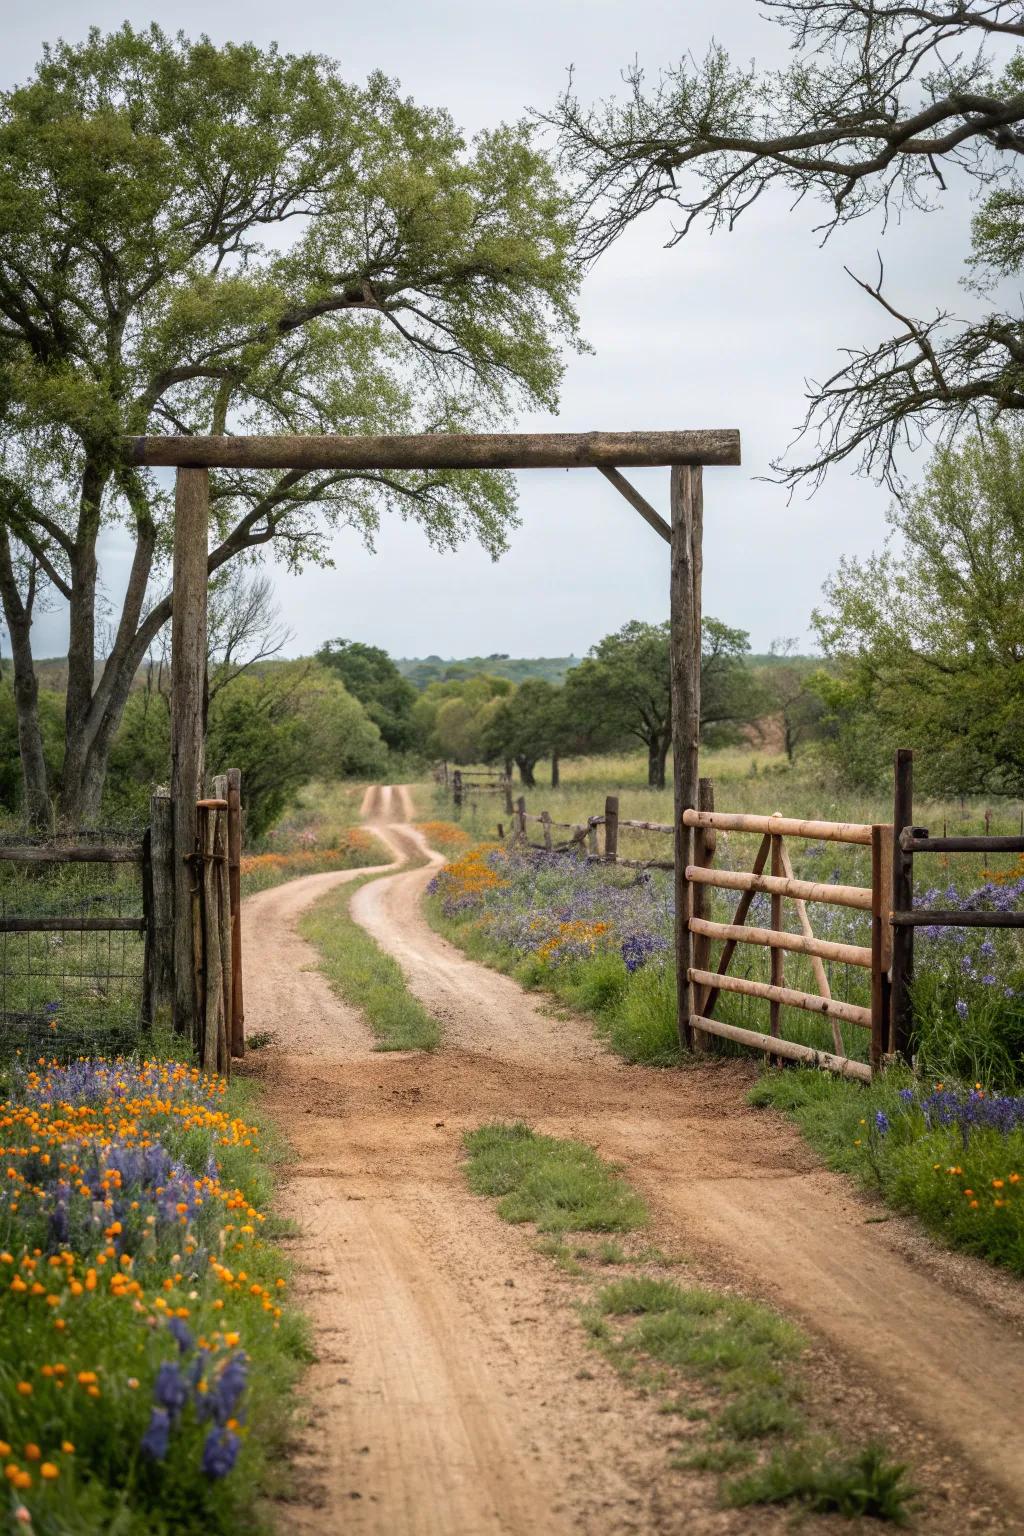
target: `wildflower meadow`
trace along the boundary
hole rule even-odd
[[[10,1527],[43,1533],[224,1531],[256,1527],[253,1504],[285,1427],[285,1388],[305,1357],[303,1327],[285,1303],[287,1281],[282,1258],[265,1236],[267,1175],[258,1132],[236,1109],[237,1090],[178,1062],[83,1058],[63,1065],[44,1059],[10,1069],[0,1110],[0,1312],[0,1455]]]

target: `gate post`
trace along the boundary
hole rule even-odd
[[[192,909],[193,895],[189,861],[197,851],[197,803],[202,793],[204,762],[209,511],[209,473],[206,469],[178,468],[176,478],[173,565],[173,598],[171,654],[171,742],[174,849],[174,1029],[198,1046],[201,1032],[193,949]]]
[[[694,866],[711,867],[714,862],[717,839],[716,831],[710,827],[700,826],[694,829]],[[711,940],[707,936],[698,934],[693,937],[693,962],[695,970],[709,970]],[[714,812],[714,787],[711,778],[700,778],[698,789],[698,810]],[[692,883],[692,909],[694,917],[707,917],[707,889],[702,883]],[[702,1030],[693,1030],[693,1050],[706,1052],[711,1046],[710,1039]],[[703,1008],[698,1001],[702,993],[695,987],[693,1013],[703,1013]]]
[[[893,877],[893,827],[882,824],[872,825],[872,878],[871,933],[872,964],[871,973],[871,1029],[870,1062],[873,1074],[878,1071],[889,1048],[890,969],[893,953],[893,931],[889,919],[889,898]]]
[[[901,847],[902,830],[913,825],[913,751],[900,748],[895,754],[891,907],[892,912],[909,912],[913,904],[913,856]],[[906,1056],[912,1025],[910,990],[913,974],[914,930],[912,926],[898,926],[892,930],[892,949],[889,1051]]]
[[[703,508],[702,471],[700,466],[674,465],[671,471],[670,679],[671,683],[674,808],[675,953],[677,982],[677,1025],[680,1047],[692,1047],[693,1031],[688,1020],[696,1011],[693,985],[689,976],[692,960],[692,935],[689,927],[691,890],[685,871],[691,862],[692,836],[683,814],[696,808],[698,797],[698,765],[700,717],[702,530]]]

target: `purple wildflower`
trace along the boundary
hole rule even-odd
[[[168,1452],[170,1432],[170,1415],[164,1408],[154,1407],[151,1414],[150,1422],[141,1441],[141,1448],[144,1455],[153,1460],[160,1461],[164,1460]]]
[[[239,1437],[232,1431],[213,1428],[208,1434],[204,1443],[202,1462],[202,1471],[212,1479],[218,1479],[227,1475],[235,1467],[240,1447]]]

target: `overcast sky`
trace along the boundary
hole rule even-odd
[[[833,372],[839,348],[881,335],[878,313],[843,272],[844,263],[873,277],[879,227],[864,221],[819,250],[812,228],[821,210],[809,206],[790,213],[782,196],[762,200],[731,235],[696,234],[669,251],[670,209],[649,215],[587,276],[582,297],[583,330],[595,353],[569,360],[558,417],[526,416],[512,426],[568,431],[730,426],[742,431],[743,468],[705,471],[705,612],[749,631],[755,650],[779,636],[797,636],[808,646],[808,616],[840,555],[876,550],[884,539],[885,492],[842,469],[815,496],[795,498],[760,480],[802,416],[803,379]],[[396,520],[382,529],[374,555],[349,530],[335,539],[336,569],[274,578],[298,654],[337,634],[378,644],[398,655],[581,654],[603,634],[631,619],[667,617],[668,548],[595,471],[533,471],[519,476],[522,525],[498,565],[472,547],[444,557],[431,553],[420,530]],[[425,105],[445,106],[468,134],[554,102],[571,64],[584,99],[616,90],[621,68],[636,56],[649,72],[689,51],[701,55],[714,35],[740,59],[782,60],[783,34],[759,18],[753,0],[512,0],[498,7],[475,0],[288,0],[175,0],[172,23],[189,33],[333,55],[354,81],[382,68]],[[910,217],[884,237],[887,285],[893,299],[919,313],[956,304],[970,210],[958,196],[940,214]],[[90,24],[169,22],[164,8],[106,0],[43,0],[32,6],[0,0],[5,45],[0,68],[5,86],[27,78],[45,40],[82,38]],[[36,655],[59,654],[67,637],[62,614],[56,609],[40,620]],[[103,546],[104,579],[111,598],[117,597],[127,551],[109,536]],[[668,470],[630,472],[652,502],[667,506]]]

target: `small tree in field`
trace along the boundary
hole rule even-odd
[[[920,777],[932,788],[952,792],[1024,793],[1024,430],[1014,426],[937,454],[921,487],[890,510],[893,539],[884,552],[865,561],[845,559],[825,589],[825,602],[813,619],[824,650],[838,663],[838,676],[821,684],[831,713],[833,748],[843,767],[866,779],[879,770],[895,744],[921,747]]]
[[[565,687],[565,706],[580,735],[595,749],[612,747],[634,738],[643,743],[648,755],[648,783],[655,788],[665,787],[667,758],[672,742],[672,722],[669,623],[655,625],[633,620],[618,631],[602,639],[583,662],[569,673]],[[702,624],[701,699],[701,735],[716,729],[719,735],[756,716],[756,687],[743,659],[749,650],[747,634],[708,616]]]
[[[168,477],[127,467],[118,454],[123,433],[380,433],[473,428],[521,403],[553,406],[561,373],[560,343],[577,344],[576,281],[565,199],[526,126],[500,127],[467,144],[446,112],[418,107],[381,74],[353,87],[324,59],[126,27],[47,49],[32,79],[0,96],[0,595],[11,639],[26,808],[42,820],[57,793],[61,815],[72,824],[95,817],[111,748],[138,667],[174,608],[167,572],[171,522]],[[214,474],[209,572],[268,548],[292,565],[328,558],[328,531],[351,526],[368,541],[388,509],[418,520],[435,546],[452,547],[472,535],[497,554],[515,513],[512,477],[492,472]],[[33,671],[31,621],[47,586],[67,603],[70,629],[64,751],[59,785],[49,775]],[[97,543],[111,526],[132,543],[127,589],[103,644]]]

